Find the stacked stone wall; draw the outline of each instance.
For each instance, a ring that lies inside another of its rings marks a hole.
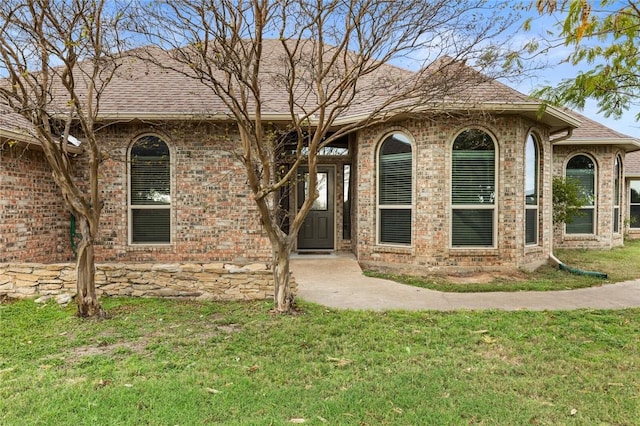
[[[173,263],[159,264],[137,263],[108,263],[96,265],[96,287],[98,295],[119,296],[179,298],[199,300],[259,300],[272,298],[274,294],[273,276],[268,264],[262,263],[235,264],[231,263],[216,262],[214,263]],[[75,264],[67,263],[42,264],[38,263],[0,263],[0,294],[15,298],[24,298],[42,296],[53,296],[76,293],[76,279]],[[298,286],[291,275],[291,286],[295,295]]]

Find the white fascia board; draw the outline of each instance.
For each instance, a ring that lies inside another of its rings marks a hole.
[[[627,152],[631,152],[640,150],[640,140],[632,138],[585,138],[581,139],[571,138],[553,144],[556,146],[585,146],[608,145],[618,146],[622,148]]]
[[[10,139],[33,146],[35,146],[42,150],[42,145],[38,139],[30,135],[18,132],[16,132],[4,129],[0,129],[0,138]],[[72,145],[67,144],[67,152],[74,154],[80,154],[84,151],[82,148]]]
[[[175,121],[179,120],[190,121],[222,121],[235,122],[233,115],[224,113],[210,114],[204,113],[200,114],[196,113],[186,113],[176,112],[170,113],[126,112],[121,112],[100,114],[97,119],[103,121],[130,121],[137,120],[160,121]],[[262,121],[291,121],[291,114],[268,113],[262,115]]]
[[[405,114],[418,113],[461,111],[490,111],[500,113],[510,113],[521,114],[548,124],[553,127],[562,129],[579,127],[581,123],[578,119],[558,108],[551,106],[547,106],[543,114],[539,117],[540,103],[536,102],[506,103],[488,103],[450,103],[442,105],[424,105],[417,107],[408,107],[395,110],[384,111],[377,115],[376,120],[386,120],[396,116],[401,116]],[[179,112],[157,113],[126,111],[120,111],[113,113],[104,113],[99,115],[98,119],[102,121],[123,121],[144,120],[173,121],[178,120],[195,121],[199,120],[206,121],[236,121],[230,113],[195,113]],[[372,118],[370,113],[363,113],[339,117],[332,123],[336,126],[352,124]],[[291,122],[291,113],[266,113],[261,115],[264,122]],[[312,116],[309,120],[310,125],[315,124]]]

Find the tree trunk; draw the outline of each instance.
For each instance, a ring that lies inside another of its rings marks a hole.
[[[76,268],[77,276],[77,300],[78,310],[77,315],[80,317],[96,317],[101,318],[106,317],[106,313],[102,308],[98,300],[95,287],[95,268],[94,241],[87,218],[81,217],[77,219],[82,239],[78,247]]]
[[[278,313],[289,313],[292,307],[294,298],[290,286],[290,259],[289,255],[290,251],[286,244],[285,246],[279,245],[278,247],[273,249],[273,268],[274,290],[274,310]]]

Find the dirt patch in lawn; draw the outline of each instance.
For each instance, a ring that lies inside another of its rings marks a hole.
[[[107,338],[107,334],[102,335],[105,339],[95,344],[86,345],[73,348],[70,351],[70,356],[67,358],[70,363],[76,362],[83,357],[101,355],[112,355],[121,351],[142,355],[147,354],[153,351],[153,345],[167,336],[174,335],[175,328],[180,326],[170,326],[166,329],[161,331],[157,331],[148,335],[131,340],[109,343]],[[185,342],[189,342],[193,344],[206,344],[211,339],[220,335],[228,335],[241,331],[241,326],[238,324],[233,324],[212,325],[210,329],[197,330],[191,330],[184,336]]]
[[[511,272],[470,272],[451,274],[445,276],[444,279],[453,284],[480,284],[500,282],[519,282],[527,280],[527,277],[524,273],[517,271]]]

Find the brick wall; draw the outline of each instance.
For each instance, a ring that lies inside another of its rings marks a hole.
[[[547,260],[551,244],[551,189],[552,173],[562,174],[564,163],[576,148],[556,147],[553,155],[546,130],[516,116],[454,118],[447,116],[421,120],[411,119],[372,127],[359,133],[353,155],[352,177],[354,184],[352,240],[340,240],[342,211],[340,201],[337,207],[337,248],[347,250],[353,248],[364,267],[397,268],[413,273],[535,267]],[[234,154],[239,139],[233,128],[214,124],[150,125],[138,123],[114,125],[106,128],[100,136],[107,158],[101,166],[100,179],[104,203],[97,245],[97,262],[146,263],[183,262],[207,264],[213,262],[267,262],[270,258],[270,243],[261,227],[257,211],[248,189],[243,166]],[[62,262],[71,258],[68,240],[69,215],[65,210],[41,153],[6,149],[0,155],[1,172],[0,225],[1,262]],[[495,249],[458,249],[450,246],[450,187],[451,145],[456,134],[468,127],[480,127],[495,137],[497,150],[497,240]],[[170,146],[172,174],[172,243],[168,245],[131,245],[128,241],[128,181],[127,150],[133,141],[145,134],[159,135]],[[392,247],[376,244],[376,150],[385,135],[394,130],[406,132],[414,139],[414,192],[413,243],[411,247]],[[613,160],[618,152],[612,148],[595,146],[586,151],[598,162],[598,227],[595,236],[568,236],[556,233],[556,247],[609,247],[622,244],[622,233],[612,234],[612,204]],[[525,246],[524,171],[525,140],[532,129],[541,141],[540,206],[539,240],[537,245]],[[351,159],[335,159],[328,162],[337,166],[336,200],[342,200],[342,165]],[[77,170],[82,171],[84,158],[79,158]],[[621,205],[626,204],[626,190]]]
[[[114,126],[100,136],[111,157],[102,164],[101,179],[104,203],[97,257],[100,261],[202,261],[231,261],[235,259],[265,260],[270,258],[270,243],[261,228],[257,209],[247,186],[245,169],[232,152],[238,143],[236,134],[228,128],[202,124],[198,125],[165,126]],[[128,244],[128,186],[127,151],[132,142],[145,133],[159,135],[169,146],[171,155],[172,179],[172,244],[163,246]]]
[[[443,117],[431,120],[408,120],[385,126],[372,127],[361,133],[358,143],[359,157],[357,162],[358,190],[357,226],[358,230],[357,256],[364,266],[379,269],[394,268],[413,273],[524,268],[533,268],[545,262],[548,258],[551,233],[547,230],[550,226],[551,174],[551,151],[546,130],[533,128],[531,123],[517,117],[483,117],[474,119],[457,119],[453,117]],[[469,127],[478,127],[494,135],[497,143],[498,168],[497,207],[497,241],[495,249],[468,249],[452,248],[450,244],[450,188],[451,146],[457,133]],[[385,136],[395,130],[404,132],[414,138],[414,180],[413,243],[411,247],[393,247],[376,244],[376,151]],[[538,246],[525,247],[524,218],[524,155],[526,138],[530,130],[535,130],[541,140],[541,161],[540,234]]]
[[[41,151],[26,148],[22,145],[10,145],[6,143],[0,145],[0,262],[16,261],[57,262],[69,260],[72,256],[69,239],[69,224],[70,216],[63,205],[60,192],[52,179],[50,169]]]
[[[614,162],[617,155],[621,156],[624,170],[624,153],[613,146],[600,146],[596,145],[585,148],[573,146],[555,146],[553,164],[555,176],[564,176],[566,163],[576,154],[584,154],[590,157],[595,161],[596,169],[596,177],[595,232],[591,235],[585,235],[565,234],[565,226],[557,226],[554,232],[554,246],[558,248],[592,248],[597,249],[608,248],[623,245],[624,241],[624,226],[628,211],[626,207],[628,195],[624,185],[624,178],[621,183],[620,204],[621,216],[619,232],[614,232],[613,225],[614,179]]]

